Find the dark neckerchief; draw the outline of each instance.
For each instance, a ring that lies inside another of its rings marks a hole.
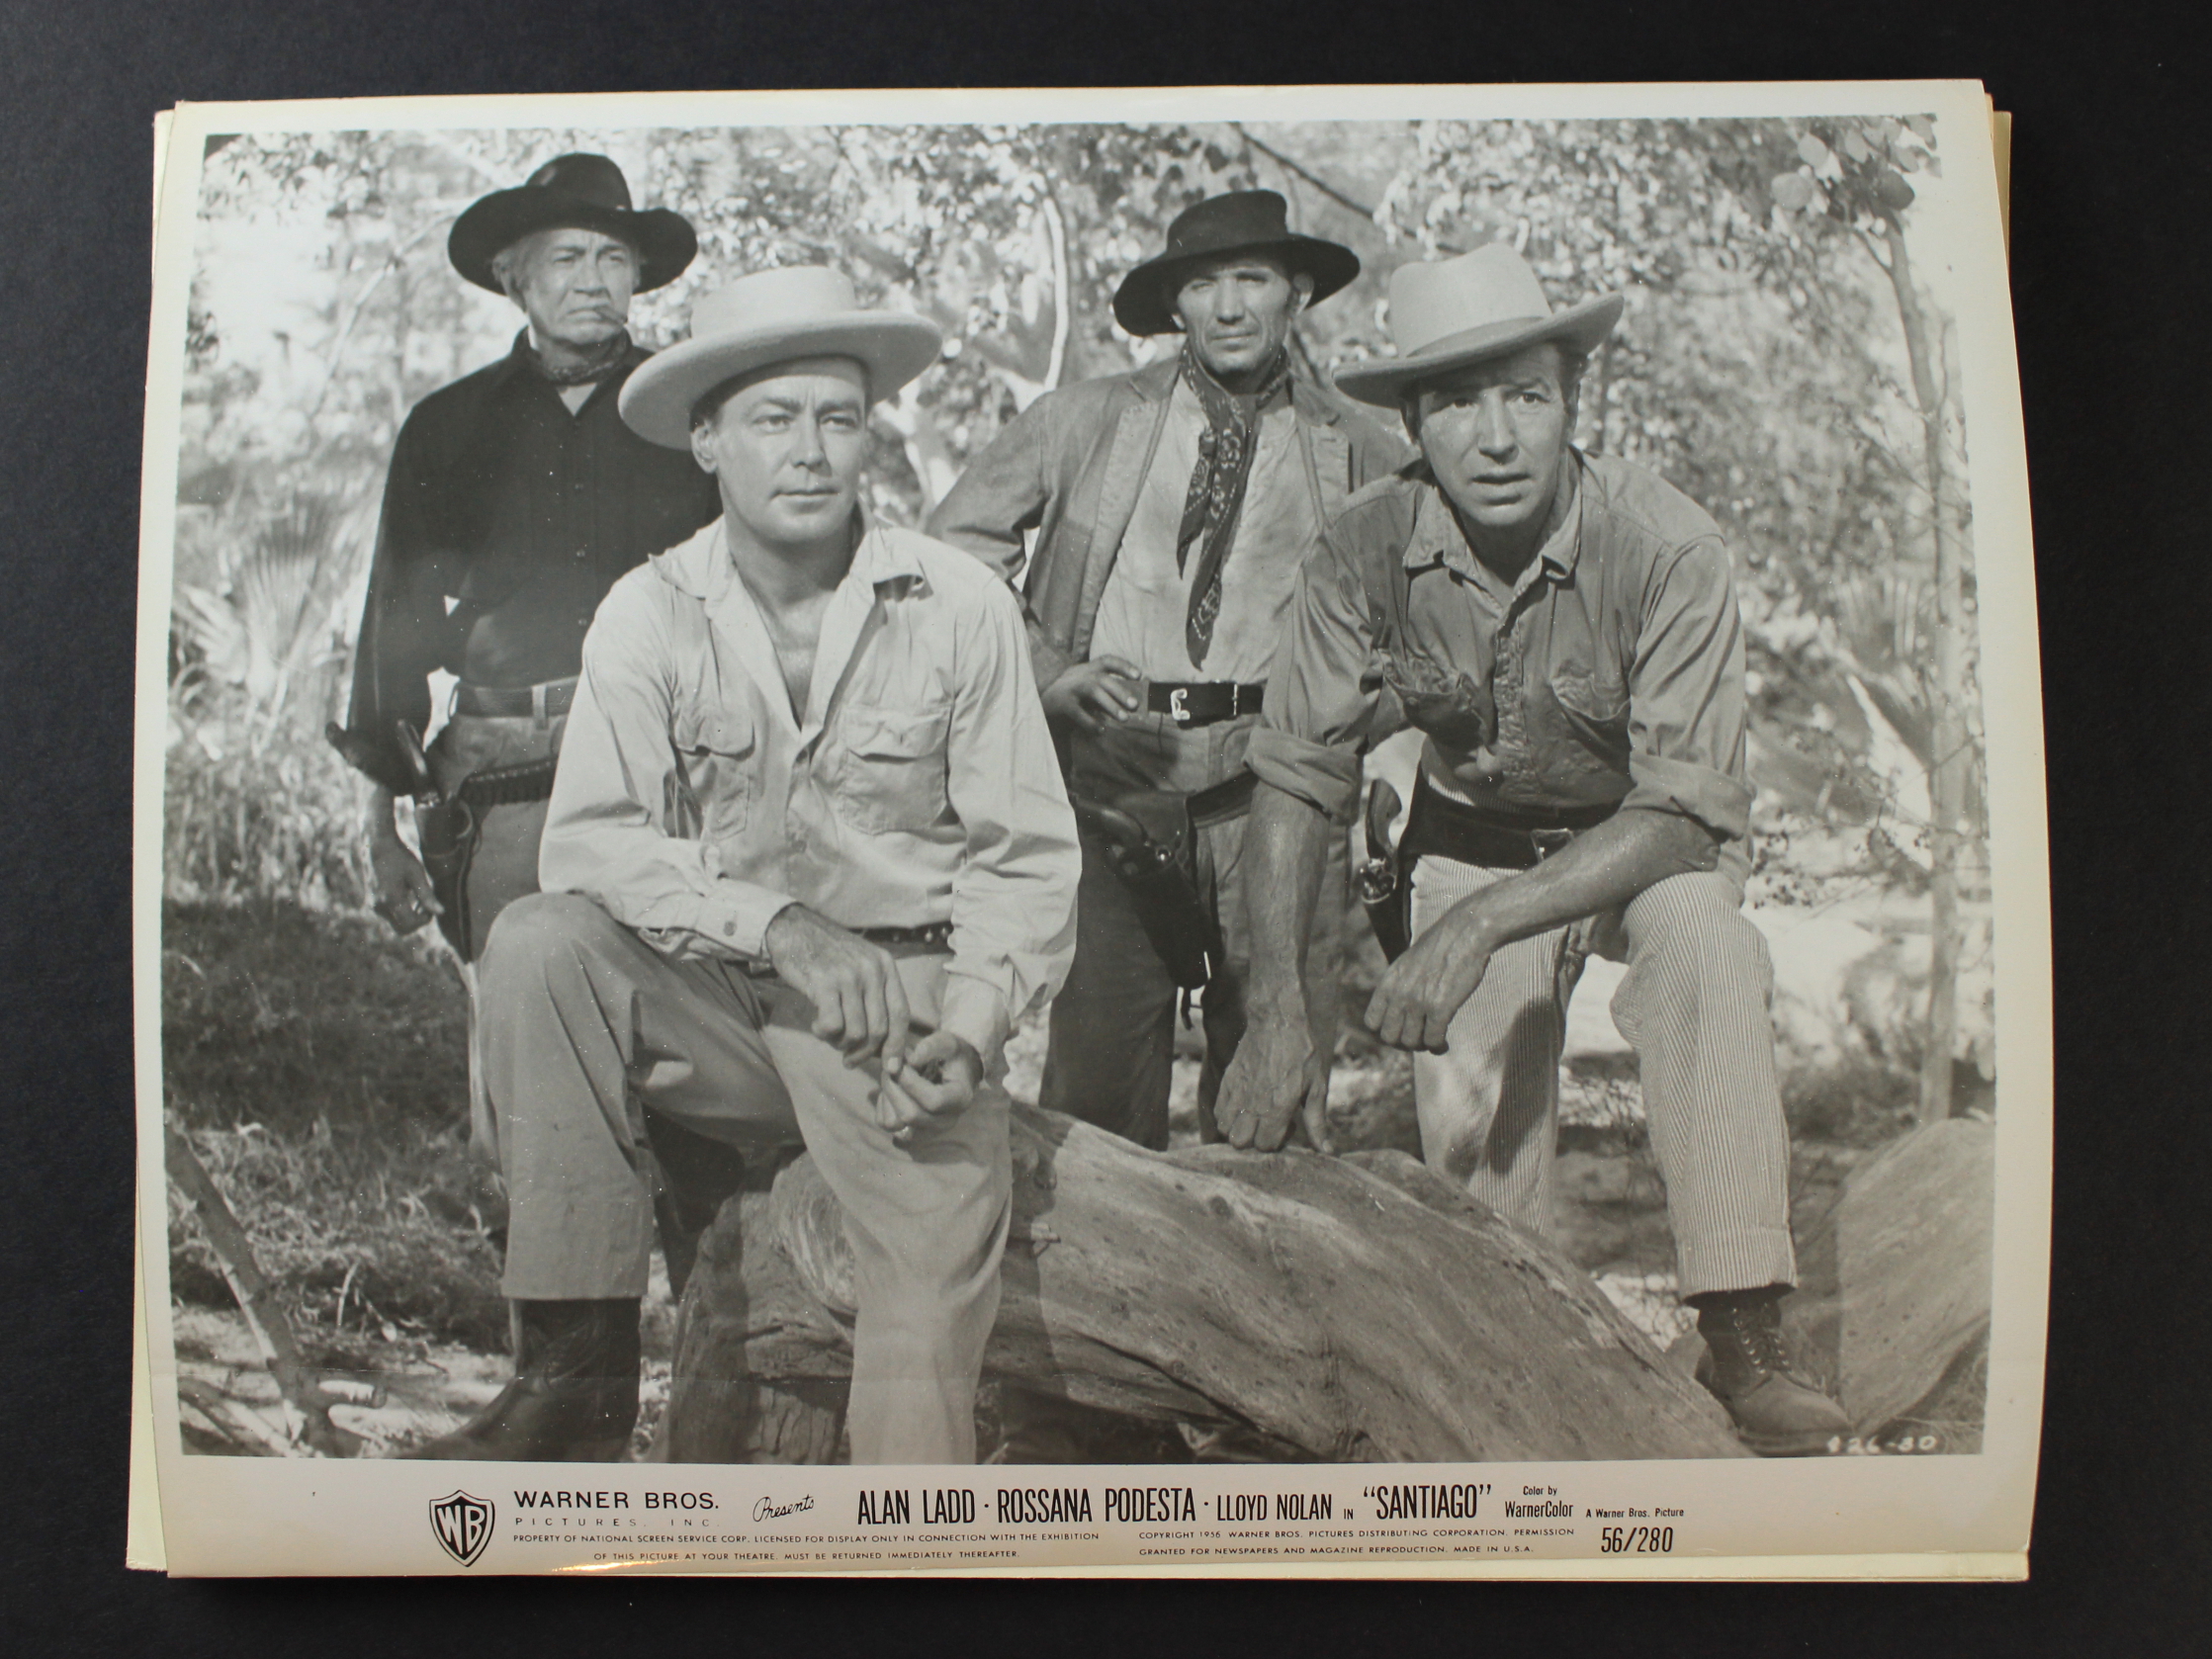
[[[519,354],[534,373],[557,388],[565,388],[597,382],[618,370],[626,359],[631,347],[631,339],[626,330],[620,331],[602,346],[586,361],[570,368],[556,369],[549,366],[531,343],[526,329],[518,341]]]
[[[1178,531],[1176,554],[1179,574],[1184,571],[1190,547],[1202,541],[1196,572],[1193,575],[1186,624],[1187,647],[1193,664],[1202,666],[1222,601],[1222,572],[1246,493],[1262,414],[1288,395],[1290,362],[1285,351],[1261,378],[1255,392],[1234,393],[1220,384],[1186,343],[1179,371],[1198,398],[1207,421]]]

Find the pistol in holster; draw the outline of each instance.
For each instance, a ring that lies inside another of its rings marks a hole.
[[[474,961],[476,939],[468,900],[468,873],[481,836],[483,814],[493,806],[543,799],[550,794],[555,765],[552,758],[475,772],[448,791],[436,782],[420,737],[410,722],[395,722],[396,741],[410,781],[419,855],[440,908],[436,920],[440,931],[466,961]],[[333,723],[326,728],[326,737],[348,760],[366,770],[360,741]]]
[[[1355,887],[1386,961],[1395,961],[1410,945],[1411,871],[1402,852],[1402,841],[1393,845],[1387,830],[1400,810],[1401,800],[1391,784],[1377,779],[1370,790],[1365,816],[1366,857],[1355,870]]]
[[[1129,894],[1143,931],[1177,986],[1186,992],[1201,988],[1219,971],[1226,952],[1218,925],[1197,887],[1196,830],[1190,797],[1172,791],[1130,791],[1106,802],[1070,794],[1079,825],[1091,835]]]
[[[437,785],[420,737],[411,724],[402,720],[394,724],[398,746],[411,783],[418,851],[440,909],[436,918],[439,929],[465,960],[471,959],[469,919],[467,914],[467,869],[477,846],[479,828],[477,814],[458,789],[450,792]]]

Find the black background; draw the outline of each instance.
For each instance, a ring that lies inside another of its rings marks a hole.
[[[16,1652],[563,1654],[746,1650],[806,1655],[1037,1652],[1517,1651],[1721,1654],[2201,1650],[2212,1609],[2212,1437],[2205,1432],[2207,1193],[2206,906],[2206,454],[2204,37],[2195,7],[1894,5],[1315,4],[1312,0],[905,5],[741,0],[668,9],[586,0],[9,4],[0,11],[0,1032],[7,1083],[0,1145],[0,1630]],[[178,1583],[124,1571],[133,1126],[128,920],[131,725],[152,112],[183,100],[771,87],[1874,78],[1980,77],[2014,115],[2014,290],[2035,507],[2051,793],[2060,1117],[2048,1407],[2030,1584],[2023,1587],[1629,1587],[592,1582]]]

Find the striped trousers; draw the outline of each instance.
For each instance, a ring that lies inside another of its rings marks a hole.
[[[1682,1295],[1796,1282],[1788,1206],[1789,1143],[1779,1095],[1769,1007],[1774,971],[1762,934],[1741,913],[1739,890],[1722,873],[1677,875],[1655,884],[1621,910],[1580,924],[1591,950],[1629,967],[1611,1007],[1615,1021],[1637,1055],[1650,1138],[1667,1194]],[[1416,1104],[1425,1160],[1487,1204],[1541,1236],[1550,1236],[1559,1067],[1571,982],[1559,972],[1570,929],[1561,928],[1505,946],[1492,957],[1484,980],[1451,1024],[1446,1054],[1415,1056]],[[1412,925],[1416,936],[1461,899],[1510,874],[1427,856],[1414,871]]]

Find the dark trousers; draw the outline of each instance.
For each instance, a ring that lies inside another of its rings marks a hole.
[[[1180,992],[1144,932],[1126,889],[1088,835],[1078,899],[1078,943],[1068,979],[1052,1006],[1039,1102],[1157,1151],[1168,1146],[1170,1093]],[[1253,721],[1245,719],[1193,731],[1179,730],[1161,716],[1141,716],[1118,730],[1074,741],[1070,787],[1098,798],[1146,787],[1194,794],[1240,771]],[[1219,1139],[1212,1113],[1223,1075],[1243,1034],[1250,952],[1242,880],[1245,816],[1198,830],[1196,884],[1225,940],[1227,961],[1202,994],[1203,1058],[1197,1087],[1201,1137]],[[1347,895],[1344,844],[1334,836],[1308,950],[1315,1042],[1323,1056],[1332,1055],[1338,1020],[1336,986]]]

